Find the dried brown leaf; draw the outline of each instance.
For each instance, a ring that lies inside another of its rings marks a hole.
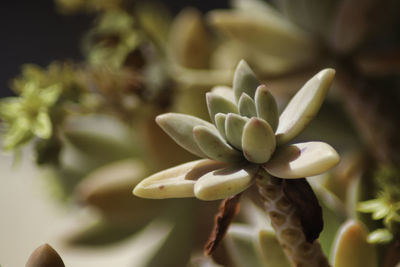
[[[219,211],[215,217],[214,226],[209,238],[204,248],[204,252],[207,256],[212,254],[217,247],[220,242],[223,238],[229,227],[233,219],[239,211],[240,207],[240,202],[239,202],[241,194],[238,194],[227,198],[222,201],[220,206]]]
[[[283,179],[282,185],[283,191],[285,195],[292,203],[297,209],[297,213],[300,218],[302,229],[307,241],[311,243],[318,237],[323,228],[323,224],[322,211],[321,207],[315,194],[311,187],[308,183],[306,179],[302,178],[300,179]]]

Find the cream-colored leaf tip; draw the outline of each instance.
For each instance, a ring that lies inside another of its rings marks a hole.
[[[279,116],[275,97],[268,91],[268,86],[261,84],[256,75],[245,61],[241,60],[236,68],[233,80],[232,89],[228,87],[216,87],[206,95],[207,105],[211,123],[190,115],[171,113],[159,115],[156,120],[160,127],[178,144],[190,152],[206,160],[187,163],[153,175],[146,179],[136,186],[134,193],[140,197],[151,198],[194,197],[204,200],[210,200],[221,199],[242,192],[252,184],[257,173],[261,168],[273,176],[288,179],[300,178],[317,175],[328,170],[336,165],[339,161],[339,154],[329,145],[322,142],[309,142],[289,145],[287,143],[300,134],[318,112],[332,83],[336,71],[330,68],[322,70],[313,76],[294,96]]]

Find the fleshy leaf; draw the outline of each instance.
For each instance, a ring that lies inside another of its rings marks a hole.
[[[235,71],[233,82],[233,89],[236,101],[238,103],[240,98],[242,95],[242,93],[245,93],[252,98],[254,98],[254,95],[256,90],[260,83],[259,82],[256,76],[247,63],[243,60],[241,60],[238,65]]]
[[[238,109],[234,102],[231,101],[227,98],[218,94],[213,93],[209,91],[206,95],[207,105],[209,113],[211,120],[215,121],[214,120],[216,114],[219,113],[227,114],[228,113],[238,113]]]
[[[227,86],[216,86],[211,89],[211,92],[224,97],[228,99],[232,102],[236,102],[235,101],[234,93],[232,88]]]
[[[335,75],[335,70],[331,69],[324,69],[311,78],[296,94],[291,100],[281,115],[280,115],[278,127],[276,131],[277,144],[280,145],[288,142],[297,136],[308,124],[313,118],[319,110],[321,106]]]
[[[256,166],[236,166],[238,165],[224,168],[210,172],[202,176],[196,183],[194,187],[194,193],[196,197],[202,200],[211,200],[224,199],[230,196],[235,195],[243,191],[249,187],[253,181],[253,177],[256,171]]]
[[[253,117],[257,117],[256,107],[253,99],[245,93],[242,93],[242,95],[239,100],[238,104],[239,110],[240,115],[245,116],[249,118]]]
[[[333,267],[377,267],[377,261],[376,252],[373,246],[366,241],[368,233],[366,227],[359,222],[352,220],[350,220],[343,225],[339,231],[335,241],[334,249],[332,254],[334,258],[334,262]]]
[[[52,127],[50,118],[47,112],[43,111],[40,111],[37,116],[36,120],[33,125],[32,131],[34,134],[35,135],[41,138],[46,139],[50,138],[52,133]]]
[[[204,126],[196,126],[193,131],[194,138],[197,144],[200,148],[209,158],[220,161],[227,162],[236,162],[241,161],[242,157],[241,153],[233,148],[219,135],[218,131],[214,130]]]
[[[274,98],[265,85],[260,85],[257,89],[255,95],[255,103],[258,117],[262,118],[263,119],[269,123],[274,132],[277,128],[279,120],[279,118],[277,104]]]
[[[273,153],[276,145],[275,141],[275,137],[272,129],[269,124],[265,121],[261,119],[253,117],[248,121],[244,127],[243,131],[242,140],[242,145],[243,153],[247,160],[254,163],[264,163],[268,161]]]
[[[193,188],[196,180],[207,173],[227,166],[227,164],[207,159],[203,159],[186,163],[157,173],[143,180],[134,188],[133,193],[135,195],[144,198],[152,198],[156,199],[169,198],[190,197],[194,196]]]
[[[226,138],[230,144],[236,148],[237,149],[242,150],[242,135],[244,126],[249,119],[236,114],[230,113],[226,116],[225,127]]]
[[[265,170],[272,175],[281,178],[299,178],[317,175],[323,173],[336,165],[340,159],[336,151],[328,144],[321,142],[307,142],[305,143],[301,143],[279,147],[275,152],[272,158],[264,166]]]
[[[25,266],[28,267],[63,267],[65,266],[63,262],[63,261],[59,255],[50,245],[46,244],[45,244],[34,250],[34,251],[29,258]]]
[[[175,113],[166,113],[156,117],[156,121],[159,126],[178,144],[190,152],[200,157],[207,157],[198,146],[193,136],[193,128],[200,125],[212,128],[215,126],[206,121],[200,119],[196,117],[188,115]]]
[[[264,261],[268,267],[290,267],[291,265],[284,252],[276,237],[274,232],[270,230],[261,230],[259,233],[259,241],[260,245],[261,253],[264,259]]]
[[[227,115],[222,113],[217,113],[215,116],[215,123],[216,127],[223,138],[226,138],[225,126],[226,120]]]

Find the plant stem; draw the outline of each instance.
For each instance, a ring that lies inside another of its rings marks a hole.
[[[302,229],[299,213],[297,209],[286,197],[283,191],[281,179],[270,176],[264,169],[260,168],[257,175],[256,182],[260,196],[264,204],[265,209],[271,219],[271,223],[276,233],[277,238],[293,267],[328,267],[330,266],[326,257],[324,254],[318,241],[316,239],[313,243],[309,243],[306,239]]]

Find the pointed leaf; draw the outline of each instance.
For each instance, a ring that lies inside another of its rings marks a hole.
[[[3,144],[4,150],[10,150],[24,143],[32,137],[32,133],[30,129],[31,125],[29,120],[28,120],[24,117],[17,117],[3,137]]]
[[[358,221],[350,220],[343,225],[339,231],[336,238],[334,247],[332,255],[333,255],[334,262],[333,267],[378,267],[377,263],[376,252],[373,246],[366,241],[368,233],[367,228]]]
[[[201,125],[208,127],[214,128],[214,125],[206,121],[200,119],[196,117],[188,115],[175,113],[166,113],[156,117],[156,121],[159,126],[178,144],[190,152],[200,157],[207,157],[198,146],[194,139],[193,134],[193,127]]]
[[[37,136],[43,139],[47,139],[51,137],[52,133],[52,126],[50,118],[47,112],[45,111],[41,111],[37,116],[35,123],[33,125],[32,132]]]
[[[169,43],[169,49],[172,59],[177,63],[185,67],[193,69],[202,69],[207,68],[211,50],[211,38],[210,33],[205,26],[201,12],[193,8],[185,8],[176,16],[170,28]],[[149,18],[154,16],[149,14]]]
[[[225,126],[226,120],[227,115],[222,113],[219,113],[215,115],[215,123],[216,127],[223,138],[226,138]]]
[[[257,117],[256,107],[253,99],[245,93],[242,93],[242,95],[239,100],[238,104],[239,110],[240,115],[245,116],[249,118],[253,117]]]
[[[224,113],[222,114],[231,113],[238,113],[238,109],[235,103],[229,100],[229,98],[210,92],[209,91],[206,95],[207,105],[210,117],[213,122],[214,122],[215,115],[218,113]]]
[[[274,132],[278,126],[279,118],[277,104],[274,98],[265,85],[260,85],[257,89],[255,95],[255,103],[257,112],[257,116],[263,119],[269,123]]]
[[[297,93],[291,100],[279,118],[279,125],[276,132],[276,136],[278,145],[283,144],[288,142],[298,135],[309,123],[319,110],[321,106],[335,75],[335,70],[331,69],[326,69],[321,71],[309,80]]]
[[[134,188],[133,193],[135,195],[144,198],[155,198],[159,199],[166,198],[171,198],[190,197],[194,196],[193,190],[195,182],[198,178],[211,171],[222,168],[227,165],[224,163],[214,161],[212,160],[204,159],[183,164],[157,173],[143,180]]]
[[[226,118],[225,125],[226,138],[230,144],[231,144],[237,149],[242,150],[242,135],[244,126],[249,119],[236,114],[230,113],[229,113]]]
[[[196,197],[202,200],[212,200],[223,199],[241,192],[248,188],[251,184],[257,168],[254,166],[238,166],[236,165],[213,171],[206,174],[201,177],[196,183],[194,187],[194,192]]]
[[[336,151],[328,144],[321,142],[307,142],[305,143],[300,143],[281,147],[276,150],[271,160],[264,165],[265,170],[272,175],[281,178],[299,178],[317,175],[323,173],[336,165],[340,159]]]
[[[261,253],[264,258],[265,266],[270,267],[290,267],[291,265],[284,252],[276,237],[274,232],[270,230],[261,230],[259,233],[259,241],[260,245]]]
[[[234,93],[232,88],[227,86],[216,86],[211,89],[211,92],[224,97],[228,99],[232,102],[236,102],[235,101]]]
[[[236,69],[234,74],[233,85],[233,89],[236,101],[237,102],[238,102],[243,92],[244,93],[245,93],[252,98],[254,98],[254,95],[256,90],[260,83],[259,82],[256,76],[247,63],[243,60],[241,60],[238,65]]]
[[[63,267],[65,266],[62,259],[61,258],[58,254],[50,245],[46,244],[45,244],[34,250],[34,251],[29,258],[25,266],[28,267]]]
[[[273,153],[275,149],[276,144],[275,137],[273,131],[270,126],[267,122],[261,119],[254,117],[248,121],[244,127],[243,131],[242,140],[242,145],[243,153],[247,160],[254,163],[264,163],[268,161]]]
[[[0,102],[0,118],[5,121],[12,121],[15,117],[19,115],[22,107],[21,99],[17,97],[5,97],[7,98],[2,98]]]
[[[59,97],[62,92],[62,88],[61,88],[60,84],[55,84],[47,88],[43,89],[39,92],[40,97],[46,107],[47,107],[51,106],[55,104]]]
[[[208,127],[202,126],[196,126],[193,131],[194,138],[197,144],[200,148],[209,158],[220,161],[227,162],[237,162],[242,160],[242,156],[240,152],[231,147],[219,134],[216,130],[214,131]]]

